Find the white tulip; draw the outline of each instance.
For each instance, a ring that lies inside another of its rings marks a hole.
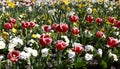
[[[43,57],[47,57],[49,49],[45,48],[41,50],[42,56]]]
[[[75,56],[75,52],[71,51],[68,51],[68,58],[74,58]]]
[[[93,54],[86,53],[85,56],[85,60],[88,61],[93,59]]]
[[[35,58],[38,54],[37,50],[35,50],[33,49],[31,54],[32,54]]]
[[[0,41],[0,49],[4,49],[6,44],[2,41]]]
[[[99,57],[102,57],[102,49],[99,48],[97,51],[97,54],[101,56]]]
[[[67,45],[69,45],[69,41],[70,42],[67,36],[61,36],[61,38],[64,38]]]
[[[91,45],[86,45],[85,47],[85,51],[88,52],[89,51],[93,51],[94,49],[95,48]]]
[[[117,55],[112,53],[110,50],[108,56],[111,58],[112,57],[114,61],[118,61]]]
[[[30,53],[27,53],[23,51],[20,53],[20,59],[24,59],[25,60],[29,58],[30,57]]]
[[[87,13],[90,14],[92,13],[92,8],[87,8]]]

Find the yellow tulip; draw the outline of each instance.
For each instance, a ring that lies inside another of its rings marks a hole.
[[[32,38],[37,38],[36,34],[32,34]]]
[[[14,2],[9,2],[8,5],[10,8],[14,8],[15,5]]]
[[[81,8],[82,6],[82,4],[78,4],[78,8]]]
[[[70,4],[69,3],[69,1],[67,0],[63,0],[63,3],[66,5]]]
[[[8,33],[4,31],[4,28],[2,31],[2,38],[6,39],[8,35]]]
[[[96,12],[97,11],[96,8],[93,8],[93,12]]]
[[[66,11],[70,11],[71,10],[70,7],[65,8],[68,10]]]
[[[102,3],[104,1],[105,0],[100,0],[98,1]]]
[[[12,32],[15,33],[17,32],[17,29],[13,28],[12,27]]]

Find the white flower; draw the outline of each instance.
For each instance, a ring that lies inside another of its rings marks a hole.
[[[38,38],[40,38],[41,35],[37,33],[36,36]]]
[[[2,37],[1,35],[0,37],[0,41],[5,41]]]
[[[66,14],[67,16],[74,15],[76,13],[72,11]]]
[[[74,58],[75,56],[75,52],[74,52],[70,50],[69,52],[68,50],[68,58]]]
[[[15,48],[18,44],[23,45],[23,40],[18,37],[14,37],[16,38],[11,39],[9,44],[8,45],[8,50],[10,51],[14,50],[14,46]]]
[[[109,3],[109,0],[104,0],[105,3]]]
[[[18,6],[19,6],[20,3],[17,1],[15,5]]]
[[[97,54],[101,56],[99,57],[102,57],[102,49],[99,48],[97,51]]]
[[[28,47],[25,47],[24,49],[26,52],[31,54],[32,52],[32,48]]]
[[[8,49],[9,48],[13,48],[18,45],[15,43],[9,43]]]
[[[0,41],[0,49],[4,49],[6,44],[2,41]]]
[[[85,56],[85,60],[88,61],[93,59],[93,54],[86,53]]]
[[[75,46],[84,46],[82,44],[78,43],[74,43],[72,44],[73,48]]]
[[[103,7],[108,8],[108,5],[106,4],[103,5],[105,6]]]
[[[26,2],[31,2],[31,0],[23,0]]]
[[[117,37],[119,34],[119,32],[114,32],[114,33]]]
[[[86,45],[85,47],[85,51],[88,52],[89,51],[93,51],[94,49],[95,48],[91,45]]]
[[[70,42],[67,36],[61,36],[61,38],[64,38],[66,42],[67,45],[69,45],[69,41]]]
[[[39,54],[38,53],[37,50],[35,50],[29,47],[25,47],[24,50],[25,51],[35,57]]]
[[[29,58],[30,57],[30,53],[27,53],[23,51],[20,53],[20,59],[24,59],[25,60]]]
[[[110,50],[108,56],[113,58],[114,61],[118,61],[117,55],[112,53],[111,52]]]
[[[32,53],[31,53],[35,58],[38,54],[37,50],[32,50]]]
[[[92,8],[87,8],[87,13],[90,14],[92,13]]]
[[[18,37],[13,38],[11,41],[10,39],[10,43],[12,43],[16,45],[18,44],[23,45],[23,40]]]
[[[0,61],[5,57],[2,55],[0,55]]]
[[[51,10],[49,10],[48,13],[52,15],[55,15],[55,11],[57,10],[53,9]]]
[[[8,52],[9,50],[10,52],[14,50],[14,48],[8,48]]]
[[[36,24],[35,23],[35,27],[38,27],[40,25]]]
[[[31,47],[35,42],[36,41],[32,39],[28,41],[27,44],[29,44]]]
[[[113,11],[113,8],[111,7],[107,8],[110,10],[108,11]]]
[[[29,5],[28,10],[31,12],[32,11],[32,7],[30,6]]]
[[[92,3],[98,2],[96,0],[92,0]]]
[[[41,50],[42,56],[43,57],[47,57],[49,49],[45,48]]]
[[[83,31],[85,32],[85,36],[88,37],[90,37],[94,35],[90,32],[92,31],[87,30]]]

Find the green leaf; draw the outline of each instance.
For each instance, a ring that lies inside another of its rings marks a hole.
[[[78,62],[77,62],[73,65],[75,65],[75,68],[83,67],[86,66],[86,62],[84,61],[80,61]]]
[[[119,52],[115,47],[113,50],[114,53],[119,54]]]
[[[107,68],[107,63],[103,60],[102,59],[100,66],[101,64],[101,68],[102,67],[105,69]]]

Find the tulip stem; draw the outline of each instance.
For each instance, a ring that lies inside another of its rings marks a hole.
[[[13,69],[16,69],[16,63],[14,61],[13,65]]]
[[[58,56],[58,62],[57,69],[60,69],[61,61],[61,52],[59,51],[57,52]]]
[[[0,62],[0,69],[1,69],[2,65],[1,67],[1,60]]]

